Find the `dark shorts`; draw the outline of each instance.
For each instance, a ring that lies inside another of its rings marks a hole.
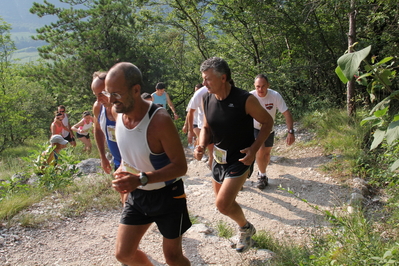
[[[77,133],[76,132],[77,138],[81,138],[86,137],[84,138],[90,139],[90,134],[84,135]]]
[[[130,193],[125,205],[120,222],[121,224],[130,225],[142,225],[154,222],[157,224],[159,230],[164,237],[168,239],[174,239],[180,236],[191,227],[191,222],[189,218],[187,207],[186,198],[184,191],[184,185],[182,180],[179,180],[172,184],[157,190],[148,191],[139,189],[137,189]]]
[[[275,132],[273,132],[275,131],[271,132],[269,136],[264,143],[264,146],[267,147],[273,147],[274,143]],[[254,135],[255,139],[256,139],[260,131],[260,130],[254,128]]]
[[[63,138],[69,142],[75,141],[75,139],[73,135],[71,136],[70,132],[66,137]]]
[[[213,165],[212,169],[213,179],[217,182],[221,184],[222,184],[225,178],[236,178],[241,176],[249,169],[248,177],[252,175],[253,169],[254,163],[253,163],[249,166],[242,163],[238,161],[234,163],[230,164],[219,164],[215,162],[217,161],[213,161]]]
[[[198,128],[198,125],[197,124],[193,124],[193,128]]]

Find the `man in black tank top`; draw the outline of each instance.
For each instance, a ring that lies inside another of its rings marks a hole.
[[[204,149],[210,142],[212,136],[214,144],[214,160],[212,169],[214,190],[216,195],[216,206],[220,212],[234,220],[239,227],[238,239],[236,246],[236,252],[246,252],[253,244],[252,236],[256,233],[254,226],[246,220],[243,210],[235,200],[247,177],[251,175],[256,153],[271,132],[273,120],[266,110],[262,107],[257,99],[248,92],[231,85],[231,72],[227,62],[220,58],[214,57],[203,62],[200,69],[202,73],[203,85],[207,87],[209,93],[205,95],[203,101],[205,114],[203,127],[200,133],[199,142],[194,151],[194,156],[198,161],[203,157]],[[256,141],[253,134],[253,118],[263,125]]]

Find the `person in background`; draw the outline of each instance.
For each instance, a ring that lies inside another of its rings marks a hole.
[[[62,134],[63,138],[67,140],[71,145],[71,146],[75,147],[76,145],[76,143],[73,132],[71,128],[71,126],[69,122],[69,116],[66,112],[66,109],[64,105],[61,105],[59,106],[57,111],[62,114],[63,114],[63,118],[62,122],[67,129],[63,129]]]
[[[91,151],[92,146],[90,138],[89,130],[92,128],[94,120],[90,113],[91,112],[85,111],[82,115],[82,120],[73,126],[72,125],[72,130],[76,132],[77,138],[81,140],[84,144],[85,145],[84,150],[88,153],[92,152]]]
[[[193,114],[193,126],[192,124],[193,131],[195,135],[195,139],[191,138],[188,138],[188,142],[190,146],[191,145],[195,146],[196,144],[196,140],[198,139],[199,135],[200,129],[198,126],[198,110],[195,110]],[[185,122],[183,126],[182,130],[186,135],[188,132],[189,125],[188,127],[189,120],[189,116],[188,113],[190,110],[190,106],[192,105],[193,97],[192,97],[189,102],[186,109],[187,114],[186,117]],[[204,86],[201,84],[196,84],[194,88],[194,93],[202,87]]]
[[[62,121],[64,116],[62,113],[56,112],[55,115],[55,117],[50,127],[51,135],[61,135],[63,131],[64,130],[68,130],[67,126],[66,128]]]
[[[208,90],[203,99],[204,119],[198,144],[194,150],[194,156],[198,161],[202,158],[206,146],[213,140],[214,144],[214,160],[212,168],[213,186],[216,198],[216,206],[221,213],[227,216],[237,223],[239,230],[237,238],[236,251],[241,253],[247,251],[254,243],[251,237],[256,233],[255,227],[248,222],[241,207],[236,201],[237,195],[247,178],[252,172],[256,153],[271,131],[273,124],[272,118],[253,95],[230,84],[231,76],[231,71],[226,61],[218,57],[214,57],[204,61],[200,68],[204,85]],[[263,125],[256,140],[253,134],[253,118]]]
[[[94,134],[100,156],[102,169],[109,175],[111,172],[111,165],[106,155],[105,148],[105,143],[106,143],[113,157],[114,169],[115,171],[120,167],[121,157],[115,134],[115,120],[112,114],[112,104],[110,104],[107,97],[102,93],[105,89],[105,82],[106,72],[94,72],[91,87],[93,93],[96,97],[96,101],[93,105],[94,127]],[[121,203],[124,204],[127,198],[127,193],[120,193]]]
[[[55,134],[57,135],[52,135],[50,139],[50,146],[48,146],[46,150],[42,153],[39,159],[41,166],[42,164],[41,169],[49,165],[56,165],[58,160],[60,151],[64,148],[65,148],[68,143],[61,135]]]
[[[149,101],[152,101],[152,97],[151,94],[150,94],[146,92],[145,92],[141,94],[142,99]]]
[[[197,126],[199,130],[197,141],[199,138],[200,132],[203,126],[204,113],[203,106],[203,97],[209,92],[205,85],[195,92],[187,107],[188,111],[186,116],[188,136],[187,137],[189,143],[192,143],[193,139],[196,135],[194,128],[195,128],[194,122],[195,118],[195,112],[197,112]],[[208,158],[206,158],[204,154],[202,161],[206,162],[207,160],[209,169],[212,170],[213,158],[213,149],[214,145],[211,139],[206,148],[208,152]]]
[[[156,104],[166,109],[166,103],[168,104],[172,111],[174,115],[174,119],[177,120],[179,117],[176,112],[174,105],[169,96],[166,92],[165,90],[166,88],[165,84],[161,82],[160,82],[158,83],[157,83],[155,88],[156,90],[155,92],[151,94],[152,98],[152,101]]]
[[[175,126],[167,111],[163,108],[141,98],[141,90],[143,83],[141,71],[133,64],[125,62],[121,62],[112,67],[108,72],[105,81],[105,94],[113,106],[112,110],[116,112],[116,137],[122,157],[121,167],[114,174],[115,178],[112,182],[113,188],[122,193],[129,193],[118,229],[116,244],[116,258],[122,263],[128,265],[152,265],[148,257],[139,247],[140,241],[153,222],[157,224],[159,230],[163,237],[162,245],[166,263],[170,265],[186,266],[191,264],[183,254],[182,247],[182,235],[191,225],[188,213],[183,181],[181,177],[187,172],[187,164],[182,144]]]
[[[287,127],[287,132],[288,134],[286,140],[287,145],[291,145],[295,142],[295,138],[293,124],[293,118],[282,96],[277,92],[269,88],[270,85],[267,76],[263,74],[260,74],[255,77],[254,85],[256,89],[250,92],[252,94],[258,99],[262,106],[271,116],[275,121],[276,111],[277,110],[284,115]],[[257,187],[260,189],[264,189],[268,184],[268,178],[266,174],[266,169],[270,161],[271,152],[274,142],[275,134],[273,130],[269,136],[257,152],[256,155],[256,162],[259,169]],[[256,139],[261,129],[261,125],[258,121],[254,120],[254,135]]]

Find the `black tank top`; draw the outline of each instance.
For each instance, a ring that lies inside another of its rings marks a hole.
[[[229,95],[225,99],[220,101],[216,99],[215,95],[208,93],[204,95],[204,110],[207,121],[211,129],[214,144],[219,148],[227,151],[227,163],[230,164],[245,156],[246,155],[239,151],[250,146],[254,143],[253,123],[253,119],[250,115],[246,114],[245,106],[247,99],[251,94],[244,90],[234,87],[232,87]]]

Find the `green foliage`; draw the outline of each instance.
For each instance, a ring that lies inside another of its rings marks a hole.
[[[230,238],[232,237],[234,233],[234,229],[230,226],[224,221],[219,221],[216,225],[216,229],[218,233],[218,236],[229,239]]]
[[[354,75],[358,72],[358,69],[362,61],[367,57],[370,52],[371,48],[371,46],[369,46],[359,51],[351,53],[348,53],[340,57],[337,62],[338,65],[335,71],[338,76],[343,83],[346,83],[352,79]]]
[[[303,265],[310,265],[310,260],[309,258],[310,254],[310,250],[305,246],[297,245],[292,243],[288,238],[285,242],[277,239],[265,231],[261,231],[252,237],[256,242],[256,248],[262,249],[266,249],[270,250],[274,253],[273,256],[272,265],[280,266]]]
[[[64,194],[70,197],[70,200],[65,203],[61,211],[61,213],[69,217],[78,216],[89,210],[94,209],[100,210],[117,208],[121,206],[119,194],[111,189],[110,185],[112,180],[112,175],[99,175],[97,176],[86,176],[77,180],[72,184],[62,190]]]
[[[304,127],[314,131],[317,136],[316,142],[324,147],[326,153],[340,154],[346,158],[344,159],[353,159],[357,158],[364,144],[364,140],[367,136],[367,129],[360,126],[359,118],[356,117],[352,118],[348,117],[345,110],[335,109],[330,109],[323,112],[314,112],[307,115],[301,120]],[[360,116],[363,113],[359,113]]]
[[[74,159],[72,155],[72,148],[67,148],[60,151],[56,164],[47,165],[43,159],[42,161],[42,151],[46,150],[47,144],[42,145],[38,145],[36,150],[31,150],[29,157],[23,157],[24,160],[31,164],[31,165],[38,177],[38,185],[45,188],[49,190],[56,190],[61,188],[66,187],[72,184],[74,179],[74,175],[78,172],[74,164],[78,163]]]
[[[389,93],[389,95],[375,106],[370,113],[371,116],[364,118],[360,125],[364,125],[367,123],[371,123],[374,129],[373,135],[374,139],[370,147],[371,150],[377,148],[385,138],[389,146],[394,146],[398,145],[399,135],[399,115],[392,116],[388,111],[391,105],[391,100],[399,100],[399,90],[393,90],[391,85],[396,78],[396,72],[393,61],[390,65],[386,65],[394,58],[390,57],[385,58],[378,62],[375,62],[375,57],[370,58],[372,65],[365,60],[370,51],[371,47],[370,46],[363,50],[342,56],[338,61],[339,66],[338,67],[344,72],[347,79],[356,72],[362,60],[365,64],[365,73],[361,74],[357,79],[358,83],[366,87],[372,101],[377,100],[376,93],[380,91],[384,93]],[[399,158],[391,166],[391,170],[393,171],[399,167]],[[345,83],[349,80],[340,79]]]
[[[26,190],[16,192],[11,194],[5,195],[3,199],[0,202],[0,220],[8,220],[15,216],[19,212],[35,203],[40,201],[45,194],[42,188],[31,188]]]
[[[327,210],[323,211],[316,206],[309,204],[305,198],[301,200],[317,211],[323,213],[332,225],[329,229],[332,232],[328,234],[319,234],[314,240],[313,247],[310,252],[311,254],[309,257],[311,261],[303,261],[301,265],[376,265],[376,260],[387,263],[389,261],[395,265],[399,262],[397,243],[390,241],[381,241],[381,237],[378,231],[373,225],[373,221],[367,220],[361,208],[354,208],[353,214],[345,213],[333,213]],[[292,190],[281,188],[280,189],[289,193],[295,197],[300,199]]]

